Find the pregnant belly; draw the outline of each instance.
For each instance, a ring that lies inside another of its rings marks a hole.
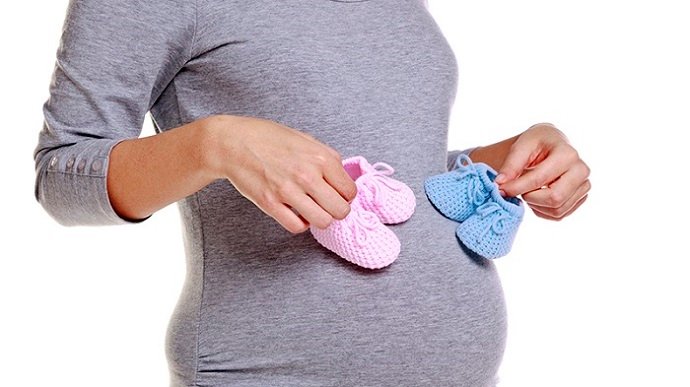
[[[180,324],[169,332],[169,356],[172,369],[191,370],[174,376],[182,385],[229,386],[493,386],[505,343],[505,314],[502,289],[492,262],[472,260],[461,251],[454,234],[457,224],[442,217],[426,202],[420,201],[414,217],[405,224],[392,227],[403,243],[399,260],[386,269],[375,271],[358,268],[320,247],[309,235],[287,236],[284,245],[272,237],[273,245],[260,244],[245,248],[244,254],[228,256],[214,253],[225,249],[212,245],[221,241],[207,241],[202,297],[198,306],[198,324]],[[179,357],[176,342],[189,343],[190,335],[197,339],[195,352]],[[184,292],[193,292],[193,282],[188,282]],[[175,362],[194,362],[196,367],[186,366]]]

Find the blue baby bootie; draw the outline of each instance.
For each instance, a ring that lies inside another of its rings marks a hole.
[[[425,191],[428,198],[437,210],[446,217],[461,223],[475,213],[475,209],[485,203],[490,196],[491,191],[496,189],[493,181],[497,175],[496,171],[484,163],[473,163],[467,155],[461,154],[456,161],[457,169],[427,178],[425,182]]]
[[[524,215],[524,207],[521,200],[515,197],[503,198],[497,189],[491,191],[491,195],[487,202],[478,207],[474,213],[457,227],[456,236],[465,247],[484,258],[493,259],[508,255]]]

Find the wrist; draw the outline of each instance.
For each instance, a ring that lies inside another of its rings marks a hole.
[[[194,154],[192,157],[197,163],[200,173],[207,179],[211,181],[218,179],[225,178],[223,157],[228,154],[229,148],[224,135],[227,118],[227,116],[217,115],[198,120],[191,123],[189,132],[192,132],[191,144],[191,148]]]
[[[242,151],[246,146],[242,144],[245,137],[242,131],[250,125],[250,121],[255,119],[250,117],[226,115],[215,115],[200,120],[193,123],[200,134],[197,137],[195,149],[197,148],[201,167],[204,173],[212,179],[229,179],[229,168],[242,164],[241,155]]]
[[[472,150],[468,156],[475,162],[481,162],[487,164],[497,171],[501,168],[512,146],[520,135],[518,135],[494,144],[478,147]]]

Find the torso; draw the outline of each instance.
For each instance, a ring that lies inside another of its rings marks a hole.
[[[491,386],[502,356],[505,339],[505,315],[501,285],[492,262],[472,260],[463,253],[455,237],[456,224],[437,213],[425,198],[422,181],[428,176],[446,171],[448,117],[457,85],[455,57],[421,0],[376,0],[352,2],[322,0],[274,1],[199,1],[194,57],[175,78],[151,110],[162,131],[213,114],[235,114],[271,119],[306,132],[337,149],[344,157],[362,155],[371,162],[384,161],[397,169],[393,177],[408,184],[416,194],[417,209],[410,221],[391,227],[403,244],[400,256],[389,268],[374,271],[358,268],[320,246],[308,233],[292,236],[242,196],[227,181],[217,181],[180,203],[188,258],[188,278],[169,328],[168,353],[174,386]]]

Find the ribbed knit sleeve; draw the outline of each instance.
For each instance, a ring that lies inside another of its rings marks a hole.
[[[140,136],[146,114],[166,87],[190,58],[194,38],[196,18],[195,2],[188,0],[161,1],[121,0],[72,0],[69,4],[58,51],[48,99],[44,106],[44,123],[34,155],[36,164],[36,197],[50,215],[63,225],[110,224],[127,223],[114,212],[108,197],[106,182],[110,150],[120,141]]]

